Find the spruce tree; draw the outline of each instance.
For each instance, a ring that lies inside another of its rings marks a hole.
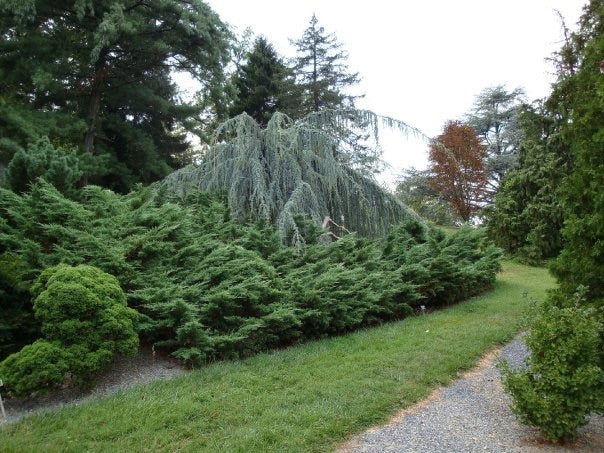
[[[337,156],[338,160],[347,164],[367,175],[371,175],[381,170],[380,163],[371,151],[367,140],[371,137],[364,132],[369,125],[355,121],[360,118],[352,112],[356,107],[355,102],[360,96],[350,94],[349,89],[357,85],[361,79],[358,73],[350,72],[347,63],[348,55],[334,33],[327,33],[323,27],[319,25],[317,17],[313,15],[307,28],[298,40],[290,40],[296,50],[296,55],[293,61],[293,69],[301,91],[301,96],[295,116],[299,118],[310,113],[328,110],[350,110],[350,121],[348,127],[343,128],[335,124],[329,126],[331,133],[337,134],[341,143],[345,145]]]
[[[240,66],[234,78],[234,85],[237,90],[237,98],[230,110],[230,115],[235,116],[245,112],[261,125],[265,126],[273,114],[277,111],[284,113],[290,113],[294,85],[291,75],[291,71],[283,62],[272,45],[263,37],[258,37],[255,42],[253,48],[248,54],[246,63]]]
[[[344,92],[347,88],[357,85],[360,81],[360,74],[349,72],[347,64],[348,54],[342,47],[333,33],[328,34],[323,27],[319,25],[317,17],[313,15],[307,28],[301,38],[292,42],[296,49],[297,54],[294,60],[294,69],[297,79],[304,91],[301,107],[302,114],[328,109],[355,108],[354,102],[358,97]]]

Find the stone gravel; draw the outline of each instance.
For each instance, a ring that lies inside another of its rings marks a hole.
[[[140,385],[160,379],[167,379],[187,372],[176,360],[168,356],[156,354],[149,348],[142,348],[136,357],[121,358],[114,362],[111,366],[92,381],[90,387],[86,390],[71,388],[60,390],[47,397],[43,397],[24,399],[9,399],[4,401],[7,414],[7,418],[4,422],[12,423],[24,417],[38,412],[70,405],[77,405],[91,399],[103,397],[133,386]],[[3,423],[2,417],[0,413],[0,424]]]
[[[503,391],[496,363],[502,358],[508,360],[513,367],[522,367],[528,352],[520,337],[498,351],[490,354],[483,359],[477,368],[467,373],[447,387],[436,391],[425,401],[405,410],[393,418],[389,424],[371,429],[343,446],[340,452],[428,452],[432,453],[447,452],[476,452],[591,451],[604,452],[604,416],[592,416],[588,425],[581,429],[577,440],[564,446],[550,444],[542,438],[537,430],[520,424],[509,409],[510,397]]]

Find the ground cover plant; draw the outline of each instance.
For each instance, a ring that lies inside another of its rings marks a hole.
[[[479,356],[494,344],[508,341],[516,332],[527,305],[525,294],[540,300],[554,283],[546,270],[507,262],[492,291],[468,301],[426,316],[418,316],[342,336],[315,341],[283,350],[259,355],[240,361],[216,363],[185,376],[122,392],[111,397],[60,410],[34,416],[0,429],[0,443],[6,451],[17,452],[44,449],[48,451],[115,450],[140,451],[159,450],[220,451],[328,451],[352,435],[390,418],[393,413],[427,396],[433,387],[444,384],[455,378],[459,370],[472,367]]]
[[[393,229],[388,238],[371,240],[352,234],[332,243],[321,243],[322,231],[303,217],[298,217],[299,230],[306,235],[304,250],[284,245],[275,228],[266,224],[240,223],[231,220],[229,210],[220,197],[194,191],[183,200],[170,198],[163,189],[143,188],[124,196],[96,187],[83,188],[81,201],[69,199],[41,179],[22,196],[3,189],[1,200],[0,244],[5,254],[26,269],[21,278],[25,281],[33,281],[48,268],[62,263],[74,266],[84,264],[92,265],[116,277],[127,296],[129,306],[139,312],[137,327],[142,339],[170,351],[189,365],[197,366],[208,360],[243,356],[308,339],[347,332],[357,328],[407,316],[422,305],[433,308],[465,299],[490,287],[499,268],[500,251],[486,242],[480,231],[465,228],[449,236],[416,220],[410,220]]]

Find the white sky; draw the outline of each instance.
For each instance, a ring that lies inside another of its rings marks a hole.
[[[551,67],[544,59],[559,47],[562,35],[560,23],[553,9],[562,12],[568,26],[573,28],[587,0],[430,0],[400,1],[376,0],[368,1],[342,0],[206,0],[223,20],[240,30],[251,27],[254,32],[266,36],[284,57],[294,55],[287,38],[298,38],[307,26],[313,12],[328,32],[334,32],[350,55],[349,66],[364,78],[357,91],[366,96],[358,103],[360,107],[400,119],[417,127],[430,136],[438,136],[445,121],[462,117],[470,108],[476,95],[485,87],[504,84],[510,88],[523,87],[529,100],[546,96],[552,81]],[[379,179],[389,183],[402,168],[413,166],[424,168],[427,157],[427,145],[385,133],[384,158],[393,168]]]

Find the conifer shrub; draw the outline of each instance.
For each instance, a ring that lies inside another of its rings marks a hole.
[[[435,307],[458,302],[487,290],[494,283],[495,277],[500,268],[501,250],[490,243],[486,238],[484,231],[466,226],[448,236],[439,229],[411,220],[394,227],[386,239],[382,258],[389,268],[396,271],[399,279],[413,284],[423,300],[422,304]]]
[[[18,193],[25,192],[31,183],[41,177],[50,183],[62,193],[73,196],[77,194],[77,185],[83,177],[93,174],[102,175],[104,167],[108,161],[105,155],[80,154],[75,147],[53,145],[47,137],[42,137],[28,144],[27,149],[19,149],[14,155],[8,165],[5,176],[8,187]]]
[[[14,394],[22,395],[33,391],[56,387],[70,380],[80,383],[109,364],[117,354],[134,354],[138,348],[138,337],[134,329],[135,311],[126,306],[126,298],[116,278],[92,266],[82,265],[77,266],[59,265],[43,271],[32,288],[34,313],[41,324],[41,339],[11,355],[0,364],[0,374],[6,381],[7,386]]]
[[[413,312],[410,305],[419,298],[411,283],[399,280],[394,272],[385,268],[380,258],[381,251],[379,242],[360,237],[355,234],[351,234],[327,245],[317,244],[308,247],[303,254],[297,255],[294,250],[287,249],[271,257],[275,262],[279,273],[284,275],[287,297],[299,311],[305,337],[318,337],[346,332],[360,327],[403,317]]]
[[[234,222],[222,196],[191,191],[184,199],[173,198],[162,188],[140,188],[127,195],[118,195],[108,190],[90,186],[83,188],[79,202],[68,199],[48,183],[40,180],[26,193],[18,194],[8,191],[0,192],[0,251],[10,252],[28,265],[27,274],[36,277],[48,268],[63,263],[73,266],[88,264],[116,276],[127,297],[128,305],[139,313],[138,332],[144,341],[169,351],[190,366],[198,366],[208,360],[243,356],[313,338],[337,334],[407,316],[422,305],[434,307],[459,301],[490,287],[499,267],[499,251],[485,242],[481,232],[469,229],[449,236],[418,221],[411,221],[395,228],[388,238],[368,239],[353,233],[326,244],[324,231],[302,216],[295,216],[301,247],[285,246],[275,227],[261,222]]]
[[[16,352],[24,346],[32,342],[39,337],[39,323],[33,315],[33,307],[31,302],[30,285],[27,274],[28,268],[24,261],[16,256],[7,253],[0,255],[0,362],[12,353]]]
[[[65,383],[72,366],[72,355],[57,342],[51,342],[44,340],[38,340],[33,343],[25,346],[18,352],[11,355],[0,363],[0,374],[5,384],[12,394],[18,396],[23,396],[59,387]]]
[[[600,355],[604,345],[602,341],[603,325],[596,312],[595,308],[583,305],[581,293],[576,294],[576,300],[572,301],[559,292],[551,297],[536,313],[525,341],[530,350],[530,356],[527,361],[527,368],[515,371],[507,364],[502,365],[504,387],[511,395],[513,400],[512,409],[522,422],[539,427],[548,440],[557,441],[571,438],[576,434],[576,430],[587,423],[588,417],[592,412],[604,412],[604,370],[601,366]]]

